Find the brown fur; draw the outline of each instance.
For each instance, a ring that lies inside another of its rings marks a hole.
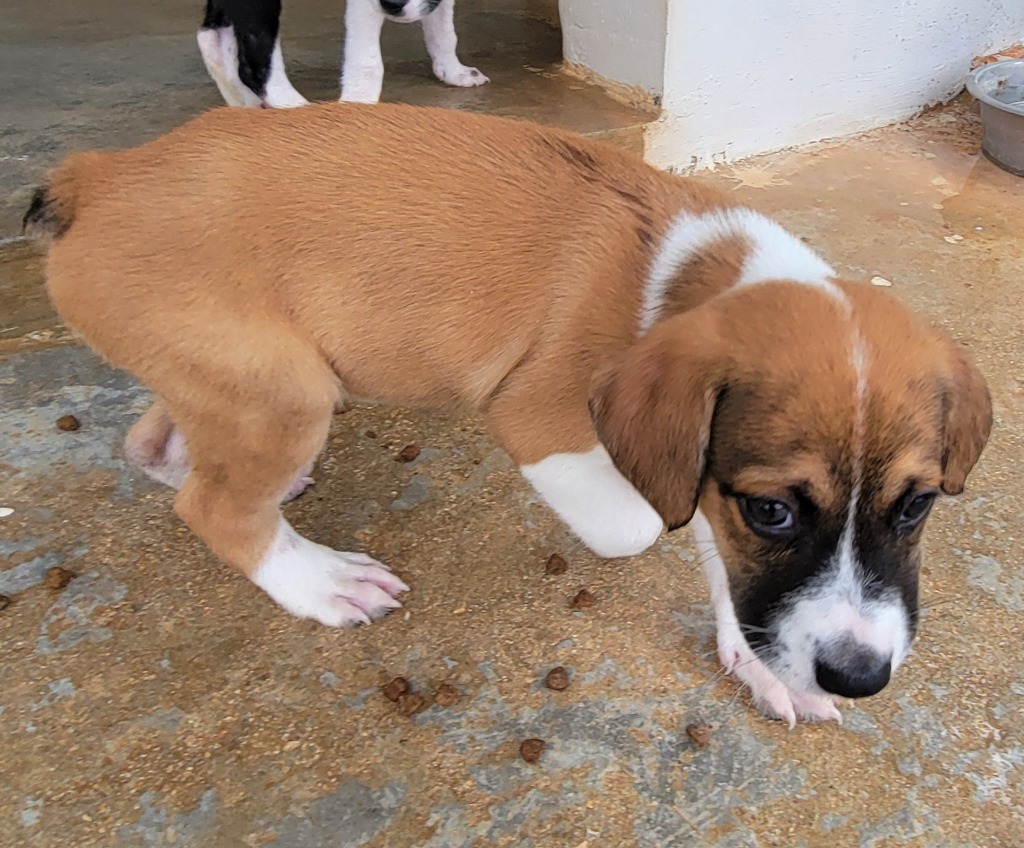
[[[220,558],[249,574],[270,542],[282,493],[323,445],[332,409],[346,395],[391,403],[481,408],[500,442],[520,465],[557,453],[589,450],[600,435],[620,468],[672,526],[688,521],[701,495],[719,497],[704,481],[730,481],[751,464],[799,473],[801,457],[825,458],[827,470],[809,470],[809,482],[828,502],[848,461],[851,379],[835,330],[843,318],[835,301],[797,285],[760,286],[714,298],[734,280],[747,246],[725,240],[683,270],[667,293],[668,316],[635,344],[642,284],[660,239],[675,215],[729,205],[721,195],[696,182],[663,174],[615,148],[535,125],[441,110],[345,104],[285,111],[218,109],[142,147],[115,153],[76,155],[57,170],[47,190],[61,235],[49,253],[49,292],[62,317],[100,354],[145,382],[160,399],[137,436],[165,440],[169,420],[185,432],[193,468],[174,506]],[[915,440],[943,428],[945,487],[959,487],[988,434],[979,377],[944,344],[915,329],[913,349],[896,353],[909,369],[937,375],[948,412],[923,420]],[[870,333],[874,321],[915,327],[900,307],[859,289],[852,298],[881,360],[890,358],[890,340]],[[893,366],[894,396],[883,395],[870,426],[898,413],[905,371]],[[737,520],[708,504],[731,527]]]
[[[774,568],[762,542],[740,518],[735,494],[790,500],[793,489],[803,491],[816,510],[818,526],[838,537],[854,479],[855,443],[860,441],[863,493],[881,522],[909,487],[955,490],[977,460],[991,427],[991,409],[983,381],[961,349],[919,322],[893,297],[865,285],[839,284],[853,305],[852,322],[866,345],[868,362],[864,431],[859,440],[855,430],[855,372],[849,343],[852,318],[837,299],[805,285],[777,283],[749,286],[712,299],[693,310],[661,321],[614,366],[597,390],[594,403],[597,430],[618,465],[669,523],[687,523],[698,504],[710,523],[736,595],[756,590],[758,572]]]
[[[587,450],[597,441],[586,408],[591,373],[633,340],[641,283],[658,239],[679,209],[701,210],[725,203],[716,191],[657,172],[627,153],[556,130],[448,111],[346,104],[281,111],[216,110],[138,149],[71,156],[54,174],[48,190],[66,230],[51,249],[47,286],[59,312],[100,354],[148,384],[186,436],[194,467],[175,508],[220,557],[246,572],[252,568],[275,526],[271,516],[294,471],[319,452],[332,408],[341,393],[386,402],[484,409],[499,440],[519,463],[531,463],[553,452]]]

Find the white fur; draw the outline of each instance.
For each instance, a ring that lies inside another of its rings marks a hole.
[[[259,96],[242,83],[238,75],[238,47],[233,28],[229,26],[215,29],[200,29],[197,34],[197,41],[204,63],[228,106],[251,107],[260,107],[262,102]]]
[[[341,627],[369,623],[402,605],[394,598],[409,588],[382,564],[363,554],[336,551],[303,538],[282,518],[273,542],[252,576],[252,580],[282,607],[296,617],[313,619],[327,626]]]
[[[737,207],[716,210],[698,215],[683,211],[676,217],[664,237],[652,263],[643,291],[643,297],[639,319],[640,335],[645,334],[658,319],[667,288],[682,267],[714,241],[738,236],[749,244],[750,251],[735,285],[740,286],[775,280],[789,280],[817,287],[834,296],[841,297],[841,292],[829,279],[835,275],[833,269],[798,239],[775,222],[748,208]]]
[[[490,81],[478,69],[462,65],[456,54],[457,39],[454,24],[454,0],[444,0],[432,11],[421,0],[411,0],[399,15],[386,15],[377,0],[348,0],[346,5],[345,24],[346,31],[340,101],[372,103],[379,101],[383,85],[384,67],[380,44],[381,30],[385,19],[406,23],[422,21],[426,47],[431,58],[433,71],[439,80],[453,86],[469,87],[482,85]]]
[[[766,715],[786,721],[790,728],[794,727],[798,717],[811,721],[835,720],[841,724],[842,718],[831,696],[791,689],[770,670],[754,653],[740,627],[730,593],[726,569],[716,546],[711,526],[701,512],[697,510],[689,525],[709,584],[712,602],[715,610],[719,659],[725,669],[738,678],[749,687],[756,704]]]
[[[292,86],[286,74],[279,38],[275,43],[275,45],[271,58],[270,74],[266,83],[264,101],[267,106],[274,108],[291,108],[308,105],[308,101]]]
[[[425,43],[432,62],[433,72],[438,79],[450,85],[462,87],[480,86],[490,81],[477,69],[463,65],[459,60],[456,53],[457,39],[454,23],[454,0],[443,0],[436,9],[423,20],[423,27]]]
[[[344,61],[341,78],[341,102],[375,103],[379,101],[384,77],[384,67],[380,44],[380,38],[385,16],[377,0],[347,0],[345,14],[345,32]]]
[[[599,444],[588,452],[553,454],[538,462],[521,467],[521,472],[545,501],[583,542],[597,555],[608,558],[636,555],[650,546],[661,534],[663,523],[661,517],[615,467],[605,448]]]
[[[233,27],[229,26],[215,29],[200,29],[197,34],[197,41],[205,66],[228,105],[233,106],[257,108],[265,105],[276,108],[294,107],[304,105],[308,102],[292,86],[286,74],[279,38],[276,43],[272,54],[270,72],[262,98],[242,83],[238,74],[238,46]]]

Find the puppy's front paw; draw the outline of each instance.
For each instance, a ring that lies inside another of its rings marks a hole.
[[[719,650],[720,659],[724,667],[750,689],[757,708],[768,717],[785,721],[792,730],[799,718],[813,723],[834,720],[841,725],[842,716],[831,698],[792,690],[769,670],[745,644],[739,648],[724,647]]]
[[[435,63],[433,69],[436,77],[446,84],[459,87],[472,87],[484,85],[491,80],[476,68],[465,66],[456,60],[452,61]]]
[[[369,623],[402,606],[396,597],[409,587],[382,564],[363,554],[336,551],[303,538],[283,521],[273,544],[252,576],[253,581],[287,611],[300,618],[310,618],[328,626],[343,627]]]

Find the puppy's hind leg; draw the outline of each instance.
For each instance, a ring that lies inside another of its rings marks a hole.
[[[191,469],[191,461],[183,433],[174,424],[164,404],[158,399],[133,426],[125,440],[124,450],[126,458],[153,479],[175,489],[180,489]],[[310,475],[314,464],[311,460],[299,472],[282,499],[282,503],[290,501],[302,494],[314,481]]]
[[[155,386],[188,444],[192,467],[175,500],[175,511],[221,560],[241,571],[290,613],[335,627],[366,623],[401,605],[395,597],[409,588],[383,565],[362,554],[338,552],[303,538],[282,516],[278,504],[302,468],[315,457],[325,441],[337,394],[334,376],[311,345],[279,327],[244,328],[232,340],[223,339],[195,355],[186,371],[153,373]]]
[[[441,0],[436,9],[423,20],[424,37],[427,49],[432,61],[433,72],[438,79],[452,86],[465,87],[479,86],[489,82],[489,78],[476,69],[462,64],[456,54],[457,37],[454,25],[454,0]]]

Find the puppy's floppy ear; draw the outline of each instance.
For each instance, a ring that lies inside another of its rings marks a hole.
[[[724,364],[708,351],[715,349],[709,344],[699,351],[698,341],[711,341],[694,333],[694,327],[680,327],[681,333],[668,335],[658,326],[630,349],[611,368],[599,376],[591,400],[591,413],[598,435],[617,467],[662,517],[670,531],[689,523],[696,509],[703,480],[715,401],[724,384]]]
[[[967,476],[978,460],[990,434],[993,418],[991,399],[985,381],[965,350],[953,341],[947,341],[950,369],[948,373],[944,396],[945,415],[943,439],[943,479],[940,487],[948,494],[955,495],[963,491]]]

